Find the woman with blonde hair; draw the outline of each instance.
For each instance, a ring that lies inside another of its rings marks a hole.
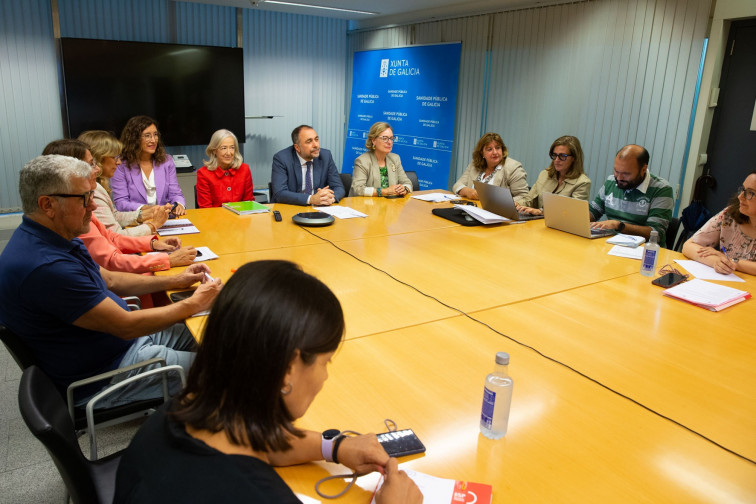
[[[479,197],[474,187],[474,181],[508,188],[516,201],[519,196],[523,196],[528,192],[527,175],[520,162],[508,157],[508,150],[499,134],[495,133],[487,133],[479,139],[473,152],[472,161],[467,167],[462,175],[453,187],[453,192],[462,197],[478,201]]]
[[[391,126],[385,122],[376,122],[371,127],[365,144],[368,151],[357,158],[354,163],[352,184],[349,196],[385,196],[404,196],[412,191],[412,183],[402,168],[400,156],[391,152],[395,138]]]
[[[551,164],[539,174],[536,182],[526,196],[520,198],[516,203],[520,212],[536,215],[543,215],[543,192],[549,192],[578,199],[588,200],[590,193],[591,181],[584,171],[583,160],[583,153],[580,142],[576,136],[562,136],[554,141],[549,150],[549,155],[552,160]]]
[[[109,181],[120,164],[120,156],[123,146],[120,141],[107,131],[99,130],[90,130],[79,135],[78,140],[87,145],[99,171],[94,196],[98,208],[93,211],[99,221],[110,231],[127,236],[141,236],[152,235],[167,221],[171,206],[164,207],[153,205],[142,205],[136,210],[125,212],[118,211],[114,205]]]
[[[230,131],[226,129],[219,129],[212,136],[210,142],[205,151],[208,156],[204,166],[197,171],[197,202],[199,208],[219,207],[224,203],[229,202],[250,201],[254,200],[253,189],[253,180],[249,166],[245,164],[239,150],[237,137]]]

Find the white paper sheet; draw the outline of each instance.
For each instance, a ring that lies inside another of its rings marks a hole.
[[[746,281],[733,274],[726,275],[718,273],[711,267],[693,260],[676,260],[675,261],[693,276],[699,279],[706,280],[735,281],[733,282],[744,282]]]
[[[633,248],[626,246],[618,245],[614,245],[607,254],[611,255],[634,259],[641,260],[643,255],[644,247],[640,246]]]
[[[428,202],[433,202],[435,203],[449,201],[459,199],[459,195],[436,192],[432,193],[417,195],[413,195],[410,197],[417,199]]]
[[[454,205],[454,207],[463,210],[477,220],[485,224],[492,224],[496,223],[509,222],[511,219],[506,218],[485,210],[481,208],[469,205]]]
[[[640,245],[645,243],[645,238],[638,236],[623,234],[618,234],[606,240],[607,243],[615,245],[619,245],[634,248]]]
[[[314,210],[326,213],[340,219],[361,218],[367,217],[367,214],[357,211],[349,207],[341,206],[330,206],[328,207],[314,207],[313,206]]]
[[[167,221],[164,226],[158,229],[157,232],[161,237],[166,236],[171,236],[185,234],[194,234],[199,233],[199,230],[193,225],[189,219],[173,219]]]
[[[193,262],[200,262],[215,259],[219,257],[214,253],[207,247],[195,247],[198,253]]]

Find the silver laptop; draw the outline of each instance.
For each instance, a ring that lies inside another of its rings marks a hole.
[[[545,226],[591,239],[608,236],[615,234],[614,230],[591,229],[590,220],[589,203],[587,201],[554,194],[549,192],[543,192]]]
[[[539,215],[520,214],[516,208],[514,200],[509,189],[476,181],[474,181],[474,187],[478,194],[483,209],[514,221],[523,221],[541,219],[544,217]]]

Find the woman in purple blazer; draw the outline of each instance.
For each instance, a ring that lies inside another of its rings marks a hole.
[[[121,164],[110,181],[114,204],[119,211],[130,211],[139,209],[143,205],[161,205],[177,203],[174,213],[182,216],[185,212],[185,200],[177,181],[175,164],[170,156],[166,153],[154,119],[146,116],[135,116],[128,121],[122,132],[120,140],[124,146],[121,156]]]

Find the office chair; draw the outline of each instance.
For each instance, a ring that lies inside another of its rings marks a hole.
[[[345,196],[349,196],[350,190],[351,190],[352,180],[352,174],[344,173],[340,173],[340,177],[345,190]]]
[[[21,414],[27,426],[34,436],[41,441],[52,458],[74,503],[81,504],[113,503],[116,471],[121,457],[121,452],[116,453],[95,461],[89,461],[83,455],[79,447],[74,426],[66,410],[66,406],[52,381],[36,366],[30,366],[24,370],[19,387],[18,398]]]
[[[97,460],[97,446],[95,426],[104,427],[115,425],[152,414],[156,408],[163,404],[168,398],[166,377],[164,375],[164,392],[163,397],[136,401],[110,408],[104,408],[93,411],[88,419],[86,407],[74,407],[73,394],[77,387],[101,380],[109,380],[115,375],[151,365],[163,366],[157,369],[163,369],[168,367],[163,359],[153,358],[130,366],[94,376],[87,379],[72,383],[67,390],[68,412],[75,428],[80,434],[88,433],[90,441],[90,459]],[[32,352],[17,335],[4,326],[0,325],[0,338],[22,371],[38,363]],[[110,392],[114,386],[110,386],[105,392]]]
[[[405,171],[405,173],[410,180],[412,184],[412,189],[413,191],[417,191],[421,188],[419,188],[419,183],[416,171]]]
[[[680,223],[680,219],[673,217],[669,221],[666,233],[666,240],[665,247],[670,250],[675,250],[675,242],[679,229]]]

